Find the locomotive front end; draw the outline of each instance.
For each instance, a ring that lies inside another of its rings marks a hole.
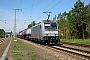
[[[54,21],[45,21],[44,24],[44,38],[43,36],[44,41],[48,44],[61,42],[60,41],[60,39],[58,33],[58,26],[56,22]]]

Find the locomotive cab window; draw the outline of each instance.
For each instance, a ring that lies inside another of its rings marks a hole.
[[[51,29],[53,30],[57,30],[57,24],[55,23],[51,23]]]
[[[56,31],[57,30],[57,26],[56,22],[51,22],[53,23],[44,23],[45,30],[47,30],[48,32],[48,30],[52,31]]]

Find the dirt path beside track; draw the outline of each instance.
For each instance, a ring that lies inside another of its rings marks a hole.
[[[4,42],[0,44],[0,59],[5,50],[7,46],[10,41],[10,38],[7,38]]]

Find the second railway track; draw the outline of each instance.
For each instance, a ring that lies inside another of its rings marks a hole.
[[[81,50],[73,48],[62,46],[48,46],[51,47],[59,51],[59,50],[64,52],[72,54],[72,55],[78,57],[76,58],[85,59],[89,60],[90,58],[90,52],[88,51]]]
[[[34,45],[39,48],[44,50],[48,53],[50,53],[50,54],[55,56],[59,58],[62,58],[62,60],[90,60],[90,51],[88,51],[80,49],[69,47],[68,47],[64,45],[59,44],[55,45],[56,44],[45,45],[47,46],[36,43],[32,43],[34,42],[30,43],[30,44]],[[29,41],[23,40],[24,41],[28,42],[29,44]]]

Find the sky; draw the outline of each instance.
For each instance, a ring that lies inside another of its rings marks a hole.
[[[15,11],[16,11],[16,31],[18,32],[27,28],[29,24],[33,21],[35,21],[37,23],[41,21],[42,20],[43,20],[47,19],[47,15],[44,13],[42,13],[48,11],[52,12],[51,15],[50,19],[52,19],[54,16],[60,14],[58,13],[62,13],[66,11],[67,12],[68,12],[73,8],[75,3],[76,3],[77,0],[0,0],[0,29],[3,29],[7,32],[14,31],[15,16]],[[90,0],[80,0],[86,5],[90,3]],[[19,10],[14,10],[16,9],[20,9]]]

